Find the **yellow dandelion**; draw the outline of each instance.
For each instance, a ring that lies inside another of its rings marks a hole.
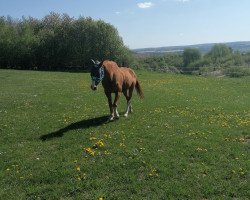
[[[100,140],[96,142],[96,145],[100,147],[104,147],[104,142],[101,140]]]
[[[95,148],[93,149],[104,147],[104,142],[102,140],[98,140],[93,146],[92,148]]]
[[[104,153],[106,155],[110,155],[111,153],[109,151],[105,150]]]
[[[79,171],[80,171],[80,166],[77,166],[76,170]]]
[[[93,156],[95,155],[95,151],[89,147],[90,148],[85,148],[85,152],[90,155]]]

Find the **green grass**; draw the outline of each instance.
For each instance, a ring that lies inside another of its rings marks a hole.
[[[250,155],[249,149],[250,131],[250,77],[237,79],[227,78],[208,78],[193,76],[171,75],[137,71],[138,75],[145,92],[145,100],[140,100],[137,95],[133,95],[133,103],[134,113],[127,118],[122,117],[118,120],[110,123],[104,123],[109,111],[106,98],[101,87],[95,92],[90,91],[90,79],[89,74],[81,73],[65,73],[0,70],[0,199],[98,199],[102,197],[106,199],[249,199],[250,195]],[[118,109],[121,113],[125,111],[125,97],[121,98]]]

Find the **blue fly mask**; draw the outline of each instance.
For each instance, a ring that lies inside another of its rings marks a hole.
[[[103,69],[102,64],[98,61],[95,62],[94,60],[91,61],[95,64],[94,65],[91,69],[91,78],[92,82],[91,87],[93,90],[96,90],[98,84],[103,80],[104,76],[104,67]]]

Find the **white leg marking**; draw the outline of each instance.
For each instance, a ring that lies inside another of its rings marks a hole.
[[[117,110],[117,106],[114,110],[115,116],[117,119],[120,117],[118,111]]]
[[[129,108],[129,113],[132,113],[133,111],[131,102]]]
[[[126,117],[128,117],[128,114],[130,110],[131,103],[129,102],[127,102],[127,107],[126,111],[124,115]]]
[[[114,116],[112,114],[109,119],[109,121],[113,121],[114,120]]]

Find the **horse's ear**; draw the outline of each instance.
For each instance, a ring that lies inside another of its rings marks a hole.
[[[94,63],[92,64],[96,64],[96,63],[92,58],[91,61]]]
[[[97,61],[98,62],[98,66],[101,67],[102,67],[104,61],[101,62]]]

